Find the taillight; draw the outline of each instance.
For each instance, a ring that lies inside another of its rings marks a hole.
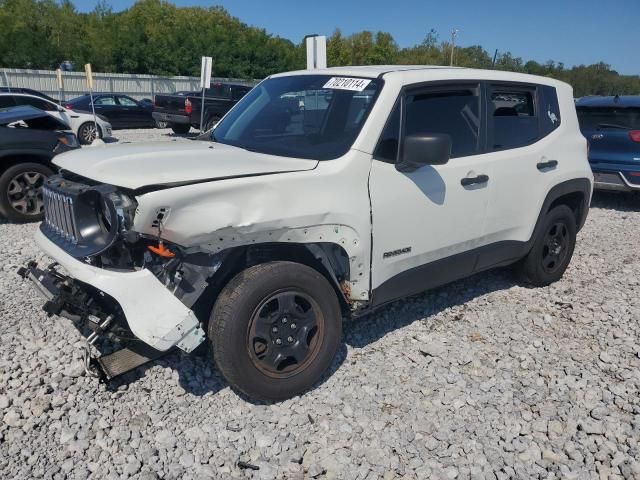
[[[629,132],[629,136],[631,140],[637,143],[640,143],[640,130],[632,130],[630,131]]]
[[[65,109],[72,110],[73,108],[74,107],[70,104],[65,104],[64,107]]]
[[[189,99],[185,99],[185,113],[190,114],[192,113],[192,104]]]

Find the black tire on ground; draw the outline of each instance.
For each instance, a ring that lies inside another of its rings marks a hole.
[[[575,216],[572,210],[566,205],[559,205],[548,212],[544,219],[539,233],[528,255],[518,263],[517,267],[522,278],[527,282],[535,286],[546,286],[559,280],[563,275],[571,260],[575,246],[577,230]]]
[[[98,124],[97,126],[92,122],[85,122],[79,127],[78,132],[78,137],[79,143],[83,145],[87,145],[91,144],[96,137],[96,126],[97,128],[97,134],[98,138],[102,138],[102,133]]]
[[[18,222],[40,221],[43,217],[42,188],[45,179],[54,173],[51,169],[41,164],[33,162],[25,162],[13,166],[4,171],[0,176],[0,214],[11,221]]]
[[[188,134],[191,128],[192,127],[188,124],[169,124],[170,128],[172,129],[175,134],[181,134],[179,135]]]
[[[336,293],[325,277],[312,268],[298,263],[279,261],[250,267],[236,275],[221,291],[211,313],[208,331],[218,369],[231,386],[252,398],[265,401],[280,401],[301,393],[315,384],[331,364],[341,339],[342,315]]]
[[[161,129],[166,129],[168,126],[168,122],[159,120],[154,120],[155,126],[156,128]]]
[[[220,117],[215,116],[208,119],[205,124],[205,127],[204,131],[207,132],[211,130],[218,123],[220,119]]]

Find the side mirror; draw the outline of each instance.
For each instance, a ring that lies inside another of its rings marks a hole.
[[[396,165],[396,169],[401,172],[412,172],[425,165],[439,165],[446,164],[450,158],[452,145],[451,138],[448,134],[432,133],[428,134],[413,134],[405,136],[402,146],[400,160]]]

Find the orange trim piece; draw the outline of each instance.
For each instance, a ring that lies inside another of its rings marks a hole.
[[[148,249],[153,253],[154,253],[159,256],[166,258],[170,258],[175,257],[175,253],[172,252],[165,247],[163,242],[159,240],[158,246],[148,246]]]

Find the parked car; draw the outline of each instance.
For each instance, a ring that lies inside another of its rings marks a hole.
[[[103,139],[112,137],[112,127],[105,117],[97,115],[95,120],[93,114],[80,111],[66,109],[57,104],[40,97],[33,96],[33,95],[9,93],[5,94],[0,94],[0,108],[16,106],[27,105],[40,109],[68,124],[70,128],[77,136],[81,144],[87,145],[92,143],[97,137]],[[96,124],[98,129],[96,134]]]
[[[0,87],[0,93],[19,93],[31,95],[46,99],[47,100],[54,103],[59,104],[59,100],[57,100],[39,91],[27,88],[18,87],[16,88],[12,87],[8,87]]]
[[[200,129],[202,92],[176,92],[175,95],[155,95],[153,118],[158,122],[162,122],[171,128],[176,134],[187,134],[192,127]],[[211,88],[205,90],[205,107],[203,119],[204,131],[210,130],[230,108],[242,98],[252,87],[242,85],[223,83],[212,84]]]
[[[126,95],[106,93],[108,94],[93,94],[95,111],[106,118],[110,122],[114,129],[139,128],[148,128],[156,125],[151,115],[152,111],[152,104],[144,102],[140,102]],[[65,108],[76,110],[81,110],[92,111],[90,94],[86,94],[68,101],[64,104]]]
[[[571,259],[578,233],[589,210],[593,178],[587,159],[587,142],[580,133],[570,85],[553,79],[515,73],[472,69],[386,66],[331,68],[273,75],[253,89],[213,128],[208,141],[121,145],[67,154],[56,161],[62,172],[46,182],[47,218],[36,235],[38,246],[66,272],[31,263],[19,271],[48,293],[47,312],[70,316],[102,333],[124,331],[158,352],[176,347],[189,353],[208,338],[213,347],[215,363],[230,385],[254,398],[277,401],[300,393],[317,382],[332,362],[341,338],[342,319],[359,316],[387,303],[493,267],[512,265],[535,287],[559,281]],[[109,379],[133,366],[126,350],[97,360]],[[67,225],[54,214],[62,208],[76,221]],[[513,106],[499,107],[499,96],[508,96]]]
[[[611,96],[597,97],[582,97],[575,103],[582,132],[589,142],[589,161],[594,174],[596,189],[620,191],[640,191],[640,96]]]
[[[42,188],[45,178],[53,174],[56,169],[51,161],[55,155],[80,147],[75,135],[64,122],[38,109],[28,106],[10,108],[0,108],[0,215],[13,221],[34,221],[41,220],[43,216],[43,205]]]

